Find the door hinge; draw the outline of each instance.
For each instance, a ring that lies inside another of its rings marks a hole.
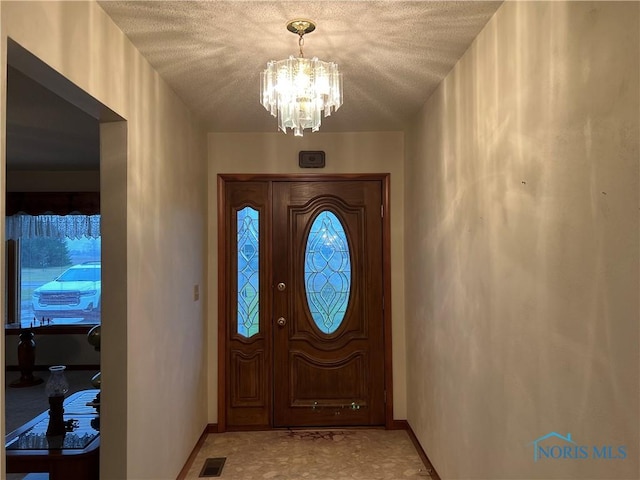
[[[381,212],[381,218],[384,218],[384,205],[381,205],[380,214]]]

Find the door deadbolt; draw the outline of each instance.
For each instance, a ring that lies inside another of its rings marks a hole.
[[[279,283],[278,282],[277,288],[279,291],[283,291],[287,288],[286,287],[285,283],[281,283],[283,282]]]
[[[277,325],[281,327],[285,326],[286,324],[286,319],[283,317],[279,317],[276,321]]]

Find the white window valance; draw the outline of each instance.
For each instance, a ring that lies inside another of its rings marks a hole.
[[[101,236],[100,223],[100,215],[84,215],[80,214],[60,215],[38,215],[17,214],[6,217],[6,239],[34,238],[63,238],[78,239],[83,237],[92,238],[97,238]]]

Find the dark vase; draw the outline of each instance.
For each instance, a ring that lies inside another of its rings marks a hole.
[[[34,377],[33,372],[35,361],[35,351],[36,343],[34,339],[34,333],[30,330],[24,330],[19,334],[18,353],[18,361],[21,374],[21,378],[9,384],[12,387],[25,387],[37,385],[43,382],[42,378]]]

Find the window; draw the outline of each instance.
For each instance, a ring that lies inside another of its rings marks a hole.
[[[93,233],[80,229],[63,229],[63,225],[72,221],[76,227],[81,218],[66,219],[73,216],[45,215],[48,228],[42,228],[43,222],[36,228],[27,228],[22,225],[18,229],[14,225],[9,228],[22,233],[15,239],[14,269],[10,269],[8,285],[11,291],[11,284],[15,285],[15,307],[8,317],[12,324],[23,328],[34,326],[91,325],[101,323],[101,238],[99,234],[99,215],[91,216],[93,223]],[[36,222],[37,217],[23,218],[23,223]],[[77,238],[68,238],[68,234],[72,234]]]
[[[259,332],[259,227],[259,212],[252,208],[246,207],[237,212],[237,310],[237,317],[238,334],[246,338],[250,338]]]
[[[305,255],[305,282],[307,302],[315,324],[324,334],[332,334],[338,329],[344,318],[347,309],[351,287],[351,259],[348,242],[343,225],[335,214],[328,210],[324,210],[317,216],[312,225],[307,240]]]

